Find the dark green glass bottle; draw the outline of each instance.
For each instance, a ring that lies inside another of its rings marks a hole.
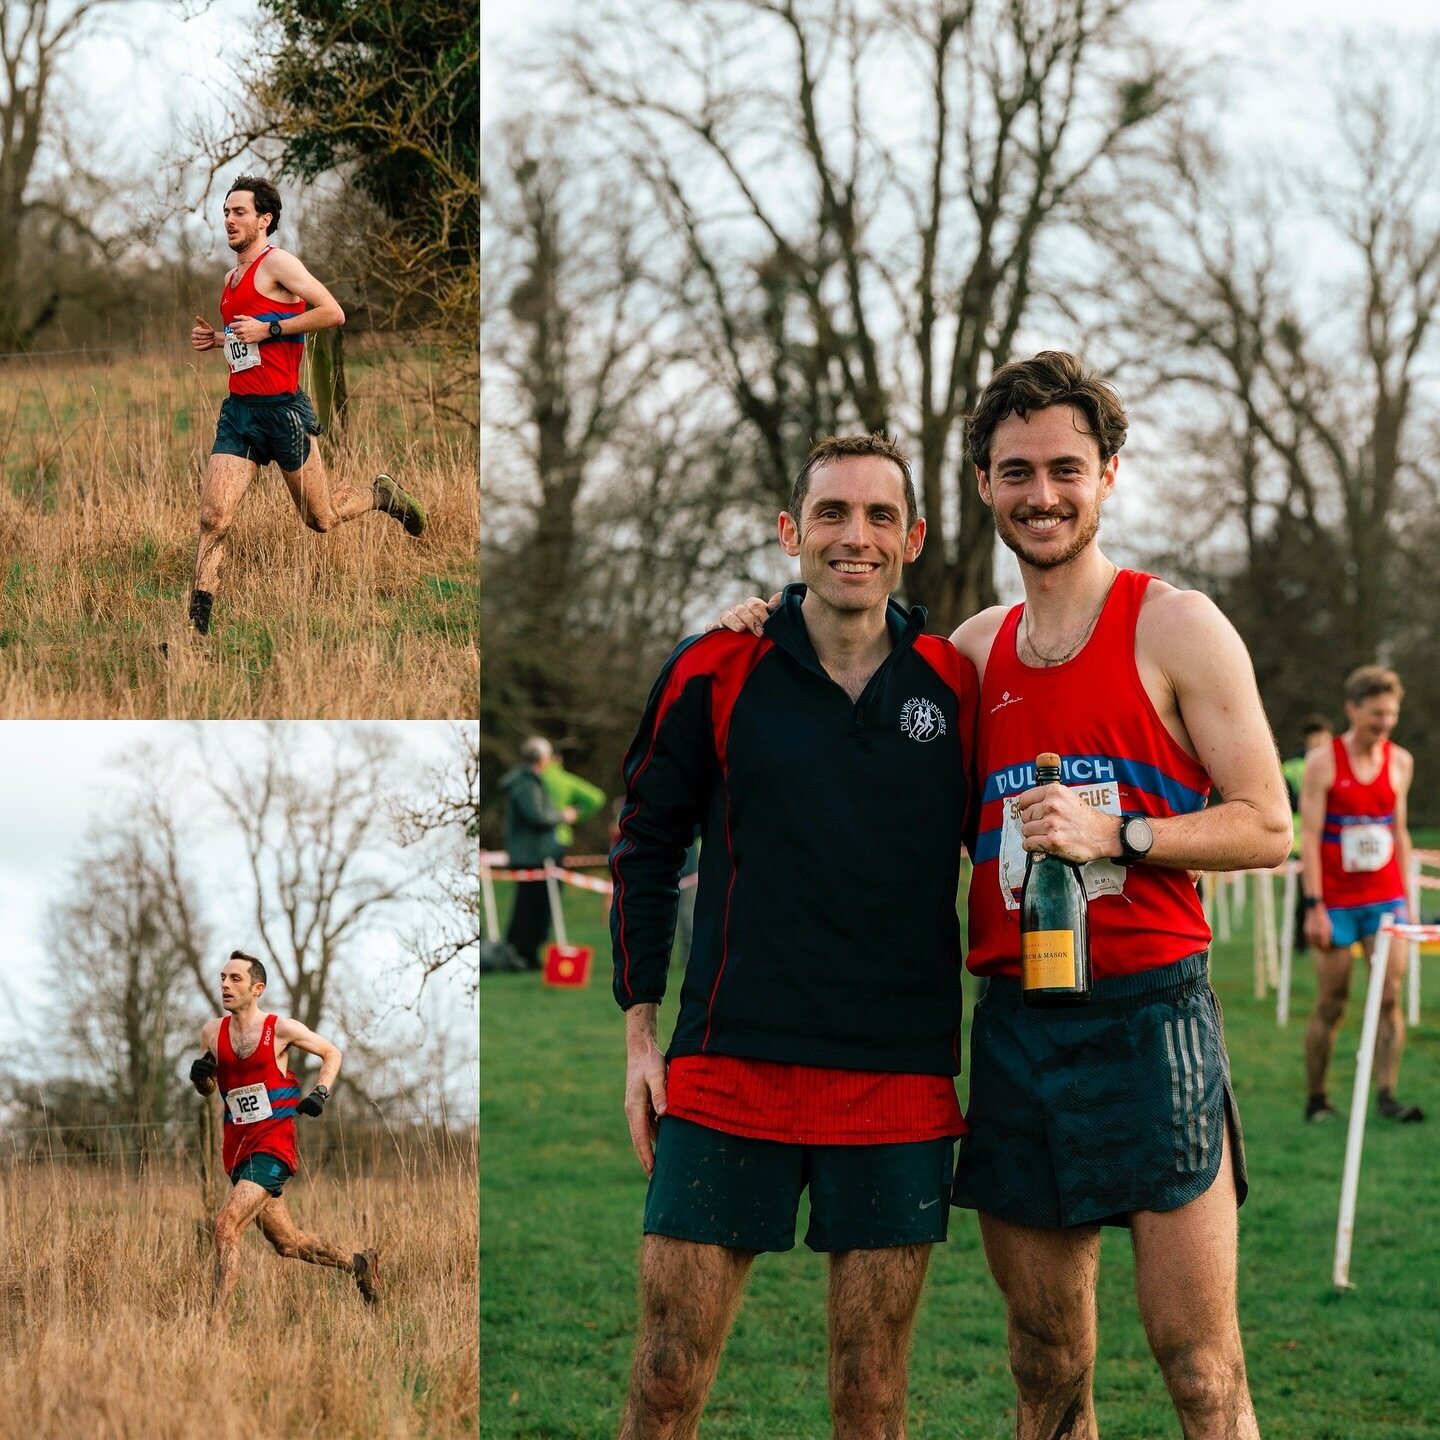
[[[1080,865],[1057,856],[1028,852],[1020,908],[1022,990],[1026,1004],[1042,1007],[1074,1006],[1088,1002],[1091,978],[1088,938],[1088,903]],[[1046,751],[1036,758],[1036,785],[1060,781],[1060,756]]]

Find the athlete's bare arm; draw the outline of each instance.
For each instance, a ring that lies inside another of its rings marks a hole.
[[[967,619],[950,636],[952,645],[975,666],[979,680],[983,683],[985,668],[996,635],[1008,611],[1008,606],[992,606]]]
[[[274,1038],[277,1060],[286,1048],[292,1046],[320,1058],[321,1066],[316,1084],[332,1090],[342,1064],[342,1053],[337,1047],[296,1020],[280,1017],[276,1021]]]
[[[1273,737],[1265,716],[1248,651],[1232,625],[1206,595],[1152,583],[1137,623],[1137,668],[1161,722],[1180,746],[1199,760],[1222,797],[1220,802],[1190,814],[1153,818],[1154,845],[1148,863],[1174,868],[1220,871],[1280,865],[1288,853],[1292,839],[1290,812]],[[1043,849],[1079,862],[1120,856],[1119,819],[1085,805],[1070,788],[1054,784],[1023,793],[1016,801],[1025,814],[1023,832],[1028,849]]]
[[[260,293],[284,301],[304,300],[309,308],[299,315],[286,317],[279,322],[283,336],[291,336],[343,326],[345,321],[344,311],[328,289],[310,273],[299,259],[288,252],[275,248],[265,257],[255,284]],[[231,323],[232,332],[247,343],[255,343],[270,338],[269,323],[247,316],[237,316]]]
[[[1337,776],[1333,748],[1327,744],[1313,749],[1306,754],[1300,797],[1302,881],[1302,895],[1323,900],[1321,849],[1327,796]],[[1332,935],[1328,912],[1323,904],[1307,906],[1302,924],[1307,941],[1321,950],[1330,948]]]
[[[1412,847],[1408,829],[1408,793],[1413,777],[1414,763],[1412,754],[1401,747],[1392,745],[1391,760],[1391,782],[1396,796],[1393,833],[1396,859],[1399,866],[1407,901],[1407,914],[1411,887],[1411,861]],[[1420,923],[1419,914],[1408,914],[1412,923]]]

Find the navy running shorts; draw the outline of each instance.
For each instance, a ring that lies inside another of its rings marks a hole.
[[[302,469],[310,453],[311,437],[324,433],[309,398],[302,390],[274,396],[228,395],[222,404],[211,454],[230,454],[249,460],[260,466],[275,462],[283,472],[296,473]]]
[[[273,1196],[279,1197],[285,1184],[294,1172],[277,1157],[265,1152],[256,1152],[245,1158],[228,1175],[234,1185],[245,1179],[259,1185]]]
[[[952,1203],[1016,1223],[1051,1228],[1088,1224],[1126,1225],[1131,1212],[1173,1210],[1206,1193],[1218,1174],[1227,1126],[1238,1202],[1247,1192],[1242,1133],[1231,1084],[1219,1005],[1209,986],[1205,952],[1154,970],[1097,981],[1088,1005],[1049,1009],[1028,1007],[1016,979],[993,977],[972,1018],[968,1128],[957,1158]]]
[[[645,1202],[644,1232],[749,1251],[783,1251],[793,1249],[800,1194],[809,1186],[811,1214],[805,1244],[818,1252],[936,1243],[946,1240],[954,1142],[950,1139],[888,1144],[800,1145],[738,1136],[668,1115],[659,1121],[655,1167]]]

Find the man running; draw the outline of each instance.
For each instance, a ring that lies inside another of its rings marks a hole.
[[[218,1086],[224,1106],[223,1165],[234,1187],[213,1224],[216,1249],[212,1311],[222,1317],[227,1313],[239,1271],[240,1237],[253,1220],[279,1256],[348,1271],[367,1305],[375,1305],[379,1297],[378,1254],[372,1249],[354,1253],[297,1228],[282,1197],[283,1186],[296,1170],[295,1114],[320,1117],[343,1061],[339,1049],[297,1021],[265,1013],[258,1006],[267,979],[262,961],[235,950],[221,972],[221,1000],[226,1016],[207,1022],[201,1033],[203,1054],[191,1065],[190,1078],[199,1094],[209,1096]],[[282,1062],[290,1046],[320,1058],[319,1082],[302,1101],[296,1078]]]
[[[1403,923],[1407,917],[1406,881],[1411,869],[1406,803],[1414,769],[1412,755],[1389,738],[1398,721],[1404,690],[1396,672],[1372,664],[1355,670],[1344,683],[1345,707],[1349,726],[1343,735],[1307,753],[1301,792],[1302,856],[1306,936],[1316,948],[1317,1002],[1306,1028],[1307,1122],[1336,1116],[1325,1089],[1327,1070],[1347,1002],[1353,966],[1352,946],[1359,941],[1368,963],[1380,927],[1388,915]],[[1421,1107],[1394,1099],[1406,1029],[1399,993],[1408,962],[1408,946],[1396,943],[1390,949],[1376,1041],[1375,1070],[1379,1114],[1405,1123],[1423,1120]]]
[[[226,239],[238,262],[225,279],[220,302],[223,332],[198,315],[190,336],[194,351],[221,351],[229,367],[229,395],[222,404],[210,460],[201,494],[200,529],[189,617],[197,632],[207,635],[225,539],[242,497],[264,464],[277,463],[305,525],[321,534],[374,509],[395,517],[413,537],[423,533],[425,510],[388,475],[378,475],[367,491],[345,484],[330,488],[319,451],[310,440],[322,432],[308,396],[298,386],[305,334],[344,325],[344,312],[327,288],[312,276],[298,258],[268,242],[280,222],[281,202],[277,189],[262,177],[240,176],[224,199]]]

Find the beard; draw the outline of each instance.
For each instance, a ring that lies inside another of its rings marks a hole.
[[[1061,550],[1036,553],[1028,550],[1025,535],[997,510],[992,510],[998,535],[1004,545],[1026,564],[1036,569],[1046,570],[1067,564],[1073,560],[1091,544],[1098,532],[1101,516],[1099,496],[1088,512],[1076,512],[1080,528],[1071,543]],[[1031,512],[1023,518],[1032,518],[1040,512]]]

